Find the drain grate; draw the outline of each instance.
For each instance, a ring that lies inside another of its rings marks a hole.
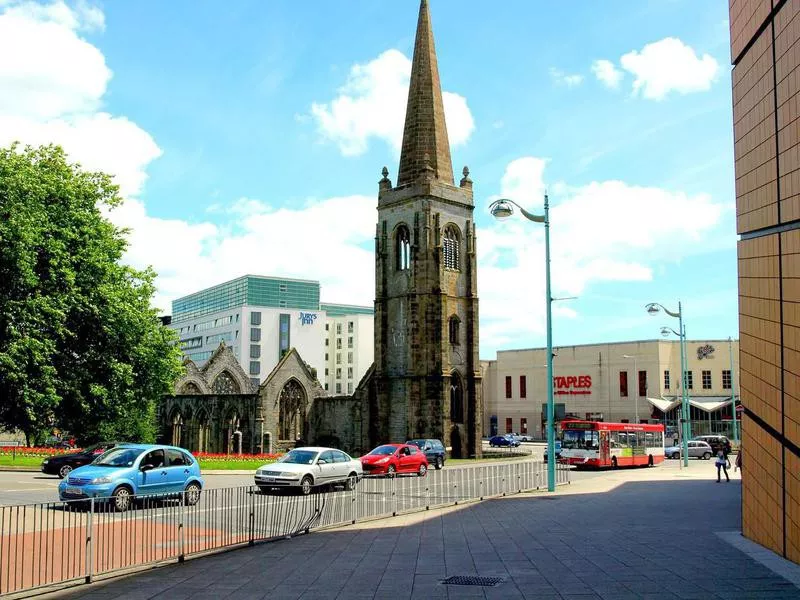
[[[442,583],[446,585],[458,585],[481,586],[494,586],[502,582],[504,580],[499,577],[462,576],[452,576],[443,580]]]

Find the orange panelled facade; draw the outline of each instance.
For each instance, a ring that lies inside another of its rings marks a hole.
[[[730,0],[731,45],[737,214],[740,330],[740,357],[741,397],[745,410],[742,420],[743,471],[742,506],[743,534],[795,562],[800,563],[800,120],[800,0]]]

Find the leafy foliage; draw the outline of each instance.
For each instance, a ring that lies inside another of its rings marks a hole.
[[[23,149],[16,145],[0,150],[0,399],[0,426],[24,431],[29,444],[41,439],[55,425],[75,433],[82,444],[104,439],[153,440],[155,433],[155,401],[169,390],[182,369],[174,332],[162,326],[151,304],[155,275],[151,269],[140,271],[120,263],[127,246],[125,231],[114,226],[101,212],[118,206],[122,201],[108,174],[81,171],[78,165],[69,164],[63,150],[54,146]]]

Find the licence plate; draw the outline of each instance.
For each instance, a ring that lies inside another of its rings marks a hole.
[[[66,489],[66,493],[72,495],[83,495],[83,491],[79,488],[75,487],[67,487]]]

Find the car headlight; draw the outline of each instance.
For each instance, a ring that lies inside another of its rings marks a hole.
[[[102,477],[94,478],[91,482],[91,484],[104,484],[111,483],[112,479],[110,477],[104,476]]]
[[[47,464],[49,463],[49,459],[44,459],[42,464]]]
[[[388,457],[384,458],[383,458],[377,461],[377,464],[384,464],[388,462],[389,462],[390,458]]]
[[[300,478],[298,473],[290,472],[281,472],[279,477],[292,479],[296,479]]]

